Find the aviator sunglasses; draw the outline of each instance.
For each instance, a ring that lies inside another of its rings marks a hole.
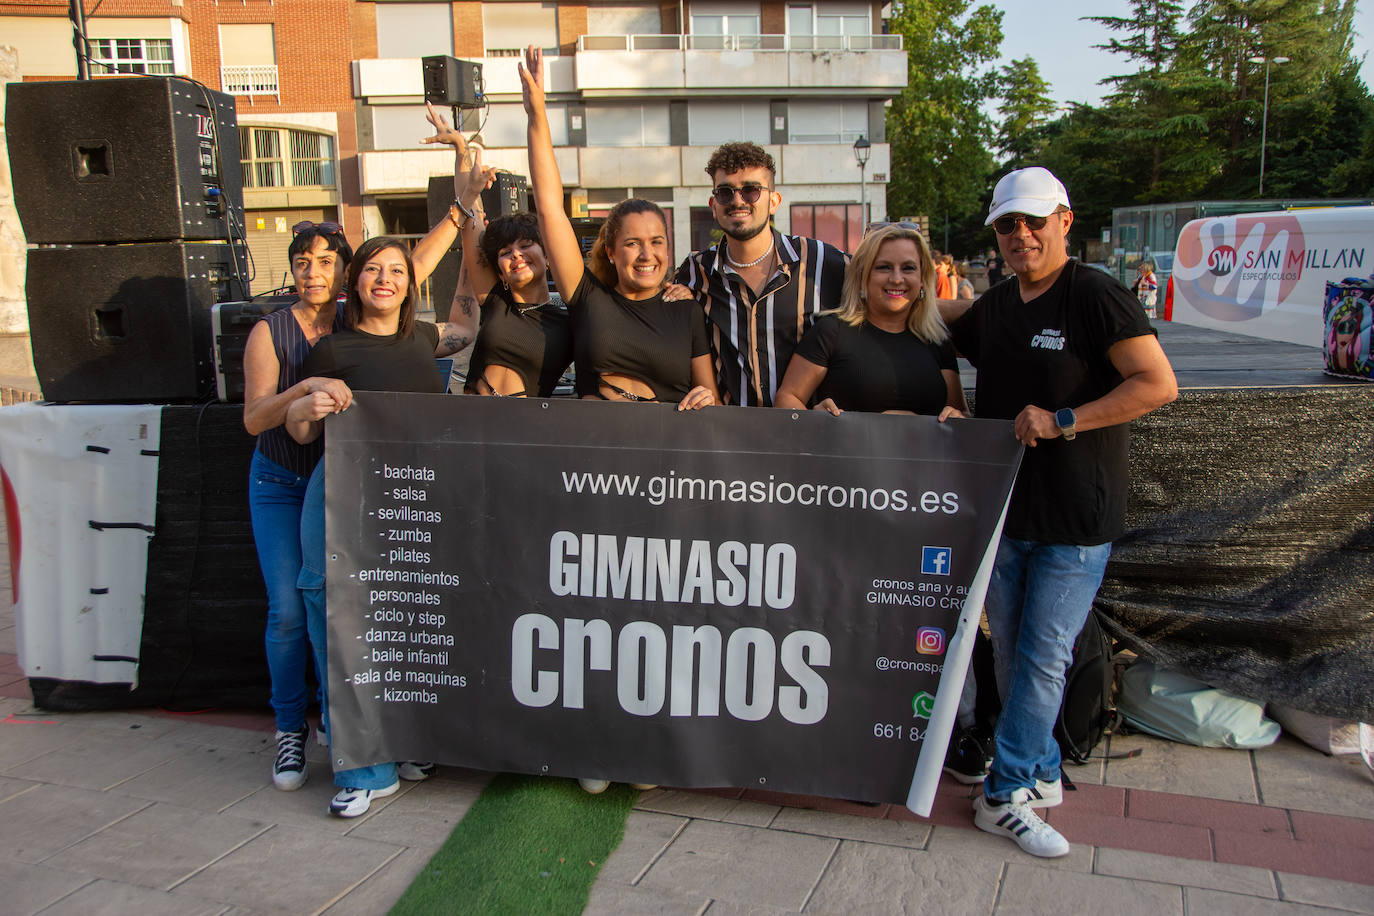
[[[992,226],[999,235],[1010,235],[1015,231],[1018,223],[1023,223],[1028,230],[1035,231],[1043,229],[1048,221],[1048,216],[1033,216],[1022,214],[1014,214],[1000,217],[992,222]]]
[[[751,205],[757,202],[762,194],[769,189],[764,186],[756,184],[748,184],[739,188],[726,185],[717,186],[712,193],[714,198],[720,205],[725,206],[729,205],[737,194],[744,203]]]

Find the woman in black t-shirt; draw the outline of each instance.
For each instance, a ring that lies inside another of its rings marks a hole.
[[[541,52],[531,45],[520,68],[528,126],[529,162],[542,239],[556,286],[568,304],[573,322],[578,394],[585,398],[676,403],[680,409],[693,409],[719,403],[703,309],[693,300],[665,301],[663,292],[670,265],[665,214],[656,204],[640,199],[625,200],[612,209],[592,250],[590,269],[583,261],[581,248],[563,207],[563,187],[554,155],[541,82]]]
[[[341,401],[328,390],[313,391],[293,401],[286,411],[285,428],[296,441],[306,445],[323,435],[325,419],[349,406],[353,391],[394,391],[442,393],[447,385],[434,359],[453,351],[451,346],[441,345],[437,326],[415,319],[419,294],[413,266],[402,240],[378,236],[360,245],[349,266],[349,292],[343,315],[344,328],[322,339],[306,358],[303,369],[307,374],[340,380],[349,400]],[[327,671],[325,595],[324,461],[317,465],[307,487],[300,527],[302,567],[298,583],[306,608],[307,622],[319,672]],[[396,792],[399,778],[424,779],[432,768],[428,763],[389,763],[335,772],[334,779],[340,790],[332,799],[329,810],[340,817],[355,817],[367,812],[372,800]]]
[[[951,416],[962,417],[967,409],[953,349],[935,303],[936,273],[927,243],[919,232],[894,223],[868,234],[859,246],[846,273],[840,308],[822,314],[805,334],[789,364],[774,401],[775,408],[802,409],[816,397],[816,407],[837,415],[845,410],[936,415],[942,421]]]

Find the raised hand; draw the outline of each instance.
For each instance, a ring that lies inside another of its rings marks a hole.
[[[531,44],[526,48],[523,62],[518,65],[522,86],[522,98],[527,114],[544,108],[545,96],[543,85],[542,50]]]
[[[423,138],[421,142],[427,144],[441,144],[453,147],[459,155],[466,158],[469,150],[468,143],[461,133],[455,127],[450,125],[446,117],[434,107],[432,103],[426,102],[426,120],[434,127],[436,132],[434,136]]]

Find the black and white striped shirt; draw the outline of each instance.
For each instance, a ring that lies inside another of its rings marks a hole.
[[[678,268],[675,280],[691,289],[706,310],[717,379],[725,402],[746,406],[772,406],[773,398],[798,342],[819,311],[839,306],[848,256],[833,246],[814,239],[783,235],[773,229],[779,264],[758,297],[727,263],[724,254],[725,239],[713,248],[692,253]]]

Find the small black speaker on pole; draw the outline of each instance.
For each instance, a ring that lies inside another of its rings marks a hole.
[[[426,101],[461,109],[479,108],[486,104],[481,63],[457,59],[446,55],[437,55],[422,58],[423,80]]]

